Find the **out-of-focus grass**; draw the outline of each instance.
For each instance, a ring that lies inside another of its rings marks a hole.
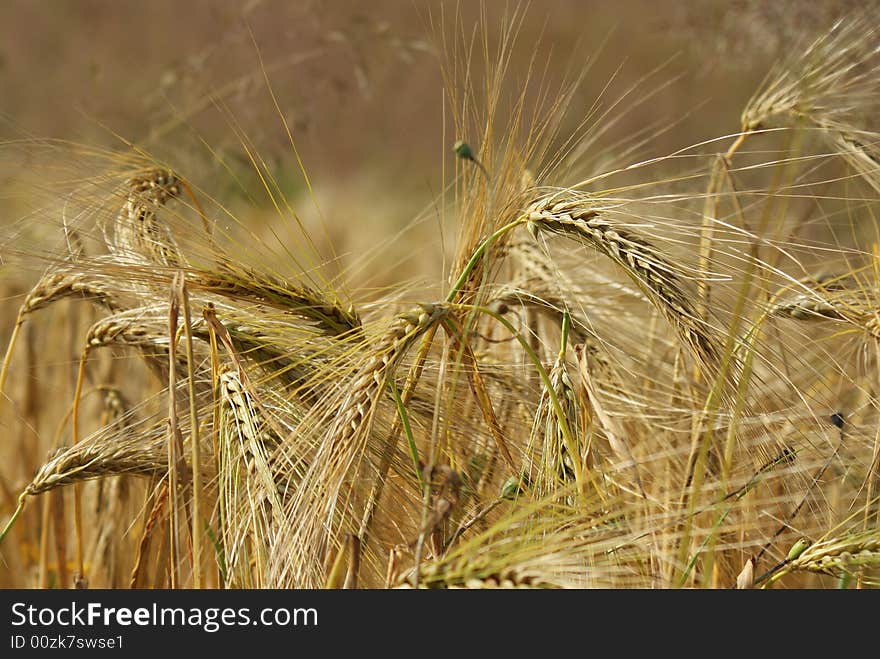
[[[367,249],[375,235],[388,235],[412,219],[443,184],[441,174],[449,144],[459,136],[452,135],[451,117],[443,111],[443,90],[432,33],[444,15],[462,12],[464,24],[476,31],[483,10],[489,41],[497,40],[506,12],[503,3],[406,2],[381,0],[366,7],[336,0],[294,3],[266,0],[243,3],[187,2],[118,3],[99,0],[44,3],[13,0],[0,4],[0,139],[54,138],[123,149],[127,140],[172,163],[192,180],[219,183],[210,190],[233,209],[248,208],[248,223],[257,233],[271,232],[272,208],[241,144],[244,138],[277,175],[282,189],[304,215],[317,215],[266,84],[268,77],[318,197],[320,210],[331,222],[340,255]],[[622,138],[660,120],[678,122],[651,141],[659,152],[715,135],[714,125],[736,125],[738,101],[748,94],[782,46],[793,18],[778,14],[759,26],[764,9],[709,2],[657,10],[656,3],[634,0],[616,3],[549,0],[531,8],[522,24],[511,59],[511,69],[530,86],[553,88],[576,67],[592,59],[589,76],[572,101],[586,112],[603,93],[608,105],[620,92],[653,73],[652,87],[668,82],[672,88],[634,109],[612,130]],[[0,162],[0,224],[6,225],[39,206],[17,182],[28,163]],[[41,167],[40,179],[63,176],[52,168]],[[799,9],[799,21],[824,11]],[[480,76],[480,53],[474,53],[474,74]],[[391,188],[393,195],[374,192]]]

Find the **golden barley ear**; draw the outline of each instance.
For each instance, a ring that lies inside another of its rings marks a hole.
[[[155,169],[125,181],[125,202],[117,217],[113,239],[109,246],[121,261],[144,262],[169,267],[178,267],[187,264],[175,240],[170,226],[159,214],[160,209],[181,193],[182,188],[179,179],[172,171],[161,169]]]
[[[528,219],[527,227],[536,241],[542,233],[559,234],[576,241],[608,257],[624,270],[633,282],[641,288],[654,305],[670,322],[693,355],[711,370],[715,370],[723,352],[719,339],[709,325],[699,317],[692,302],[692,297],[673,263],[646,239],[627,227],[615,222],[603,212],[589,196],[565,190],[560,190],[546,194],[525,208],[524,214]]]

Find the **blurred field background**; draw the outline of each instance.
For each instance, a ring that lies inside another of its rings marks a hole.
[[[243,147],[245,139],[278,178],[283,191],[317,241],[319,252],[337,254],[337,272],[357,264],[360,255],[420,217],[424,219],[364,274],[363,296],[403,281],[436,286],[449,267],[449,255],[437,248],[439,219],[430,206],[448,180],[454,140],[470,136],[455,134],[445,103],[440,67],[443,17],[461,13],[463,24],[477,28],[483,11],[490,41],[496,40],[512,5],[502,2],[470,3],[382,0],[372,2],[251,0],[246,2],[62,0],[54,2],[6,0],[0,4],[0,139],[8,148],[0,157],[0,259],[0,345],[6,345],[19,306],[43,264],[20,256],[47,254],[58,245],[56,218],[41,218],[53,190],[70,180],[77,167],[69,161],[56,167],[45,153],[31,157],[17,145],[44,138],[124,151],[133,143],[173,166],[237,215],[244,225],[229,231],[252,235],[283,252],[289,219],[280,216],[264,194]],[[739,129],[741,109],[777,59],[848,12],[880,3],[832,0],[826,2],[713,0],[696,2],[544,0],[530,4],[517,36],[510,65],[512,84],[558,86],[570,71],[593,59],[591,71],[571,102],[574,108],[609,102],[635,85],[634,100],[657,90],[610,129],[608,145],[657,122],[666,127],[651,141],[650,152],[656,156]],[[33,368],[30,378],[18,378],[9,394],[20,406],[0,412],[0,517],[7,517],[56,430],[46,420],[64,418],[86,320],[76,319],[68,328],[62,308],[53,327],[35,328],[14,363],[17,369]],[[46,585],[49,575],[30,572],[25,564],[0,565],[0,587]],[[311,198],[266,83],[266,74],[313,187]],[[34,532],[22,554],[36,556],[38,537]],[[540,75],[525,82],[532,58]],[[120,368],[118,359],[106,358],[101,369]],[[41,508],[28,508],[34,529]],[[107,583],[120,586],[126,578],[116,574]],[[30,456],[10,449],[33,445]],[[573,110],[572,123],[583,115]]]
[[[53,138],[118,149],[123,137],[182,169],[197,183],[211,182],[210,193],[233,205],[240,195],[217,158],[233,165],[246,184],[258,185],[235,131],[242,132],[285,184],[298,212],[308,219],[315,209],[304,201],[305,186],[259,65],[261,56],[281,109],[293,133],[321,209],[328,218],[353,218],[328,223],[339,254],[355,253],[374,236],[401,226],[418,214],[441,187],[443,166],[455,137],[443,115],[444,93],[440,70],[439,25],[458,11],[475,30],[482,10],[490,37],[496,39],[513,4],[501,2],[471,3],[382,0],[368,5],[328,1],[175,2],[164,0],[149,3],[66,0],[47,2],[8,0],[0,8],[0,139]],[[612,129],[609,143],[656,122],[675,124],[652,139],[651,152],[661,154],[717,136],[718,127],[737,127],[741,108],[775,60],[812,33],[865,3],[847,0],[817,2],[740,0],[670,3],[661,7],[647,0],[597,1],[547,0],[533,4],[526,13],[511,59],[512,81],[525,80],[530,60],[537,54],[538,70],[548,89],[559,86],[567,72],[592,61],[590,73],[573,100],[569,127],[602,96],[607,104],[643,79],[651,78],[630,96],[635,99],[665,83],[667,87],[630,112]],[[32,209],[27,193],[16,194],[16,181],[28,168],[3,160],[0,221],[7,225]],[[266,198],[247,200],[248,222],[257,228],[273,218]],[[425,274],[424,263],[409,264],[412,274]],[[395,194],[375,194],[392,186]]]

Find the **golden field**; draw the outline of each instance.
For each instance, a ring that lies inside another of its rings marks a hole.
[[[0,375],[0,586],[39,588],[498,588],[859,588],[876,586],[880,561],[878,518],[880,289],[879,25],[870,3],[683,3],[660,15],[651,2],[587,3],[560,0],[529,5],[372,2],[368,13],[341,2],[162,3],[7,3],[0,10],[4,49],[0,54],[0,284],[5,357]]]

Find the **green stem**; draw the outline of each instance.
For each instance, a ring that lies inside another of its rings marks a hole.
[[[472,272],[490,245],[499,238],[518,226],[525,222],[525,216],[520,216],[515,220],[497,230],[483,241],[471,257],[458,279],[453,286],[445,301],[452,304]]]
[[[0,546],[9,532],[21,514],[24,508],[27,495],[23,493],[19,498],[17,507],[12,516],[9,520],[0,534]]]
[[[420,489],[425,487],[421,471],[419,468],[419,462],[418,451],[411,428],[407,411],[395,382],[391,379],[390,384],[396,403],[403,430],[407,439],[408,444],[413,462],[414,469],[420,485]]]

